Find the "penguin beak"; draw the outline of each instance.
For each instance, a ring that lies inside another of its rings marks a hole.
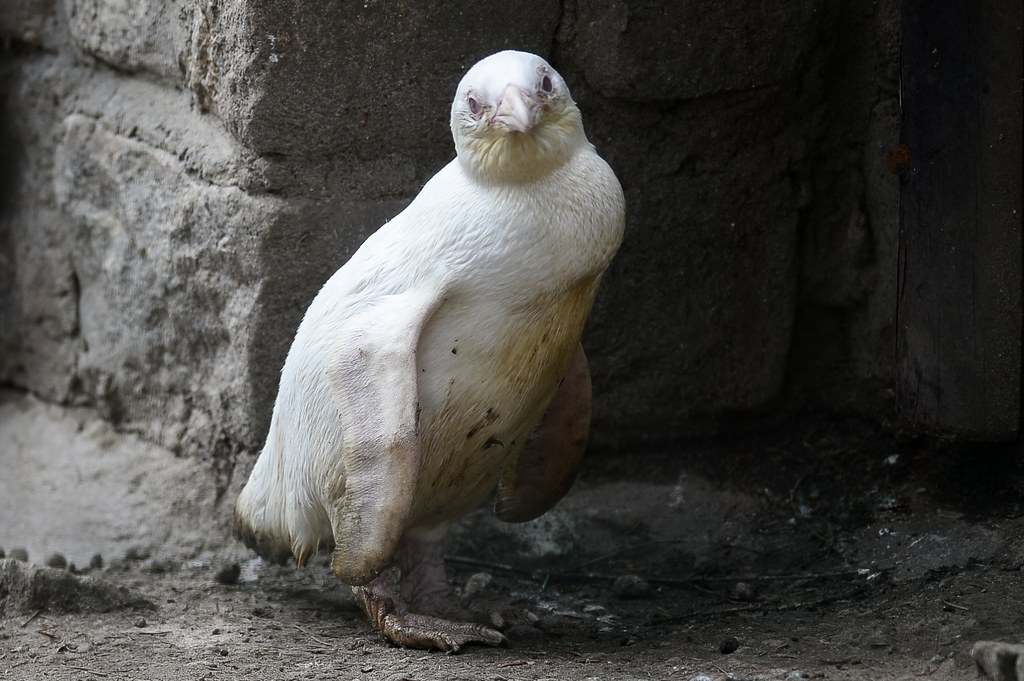
[[[509,84],[498,99],[496,110],[491,119],[491,124],[501,125],[511,131],[522,133],[528,133],[537,123],[542,104],[517,86]]]

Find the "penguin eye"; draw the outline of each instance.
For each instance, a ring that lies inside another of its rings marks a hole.
[[[475,116],[479,116],[482,111],[482,106],[479,100],[474,97],[470,95],[467,100],[469,109],[471,113]]]
[[[541,88],[543,92],[550,94],[553,90],[553,83],[550,77],[545,74],[542,79],[541,84]]]

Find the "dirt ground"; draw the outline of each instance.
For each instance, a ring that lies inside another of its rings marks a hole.
[[[377,681],[584,679],[977,679],[969,649],[976,640],[1020,641],[1024,633],[1024,459],[1014,447],[946,447],[925,441],[897,442],[864,424],[808,418],[764,431],[744,428],[725,440],[638,452],[598,452],[591,458],[571,494],[550,514],[528,525],[503,525],[481,510],[454,530],[449,550],[448,572],[465,605],[486,620],[500,613],[510,642],[505,648],[469,647],[455,656],[389,647],[375,634],[321,559],[303,571],[266,565],[223,536],[224,511],[235,488],[220,496],[204,471],[108,427],[86,410],[59,409],[16,394],[0,398],[0,458],[0,544],[9,555],[23,545],[36,565],[57,550],[83,569],[97,552],[104,563],[60,582],[78,596],[58,598],[43,588],[18,586],[18,575],[53,575],[49,570],[0,561],[0,679],[325,679]]]

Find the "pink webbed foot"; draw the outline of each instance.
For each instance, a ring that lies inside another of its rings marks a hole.
[[[502,645],[507,641],[501,632],[483,625],[449,618],[464,615],[445,579],[441,542],[405,539],[400,550],[401,575],[400,586],[396,584],[397,571],[392,567],[364,586],[351,587],[355,598],[370,620],[387,641],[403,647],[441,650],[449,653],[456,653],[466,644]]]
[[[457,653],[465,644],[476,643],[491,645],[499,645],[505,642],[505,636],[496,630],[476,623],[462,622],[409,612],[387,583],[383,575],[366,586],[351,587],[356,599],[370,620],[386,640],[399,646],[422,649],[437,649],[449,653]]]

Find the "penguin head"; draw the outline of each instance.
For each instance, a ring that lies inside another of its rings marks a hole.
[[[481,60],[468,71],[458,86],[451,113],[451,126],[459,161],[470,175],[483,182],[514,183],[528,182],[544,176],[568,161],[580,145],[587,144],[580,113],[562,77],[541,57],[525,52],[503,51]]]

